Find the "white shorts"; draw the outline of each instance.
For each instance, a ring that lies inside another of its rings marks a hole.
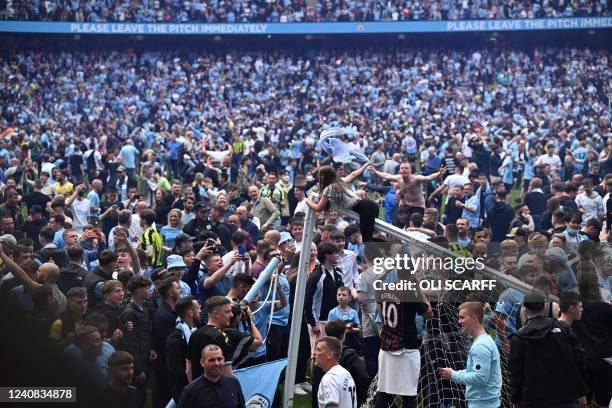
[[[378,358],[378,391],[393,395],[416,396],[420,372],[420,367],[421,363],[420,352],[418,349],[412,350],[403,349],[395,352],[380,350]]]

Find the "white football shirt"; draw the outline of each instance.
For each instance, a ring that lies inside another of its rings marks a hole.
[[[322,379],[318,391],[318,404],[320,408],[325,408],[331,405],[337,406],[339,408],[356,408],[358,407],[355,383],[350,373],[340,365],[336,365],[325,374]]]

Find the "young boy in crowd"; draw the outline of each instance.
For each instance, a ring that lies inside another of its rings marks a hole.
[[[348,346],[359,352],[362,350],[360,338],[361,328],[360,321],[356,310],[353,309],[348,305],[351,300],[351,293],[348,287],[343,286],[338,288],[336,297],[337,299],[338,305],[328,313],[328,321],[336,320],[337,319],[343,321],[346,325],[347,331],[344,345]]]

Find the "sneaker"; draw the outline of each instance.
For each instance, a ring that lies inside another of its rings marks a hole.
[[[303,390],[308,393],[312,393],[312,386],[311,384],[307,382],[302,382],[304,383],[299,384],[302,389]]]
[[[297,395],[307,395],[308,393],[303,389],[302,388],[300,384],[296,384],[294,388],[294,394]]]

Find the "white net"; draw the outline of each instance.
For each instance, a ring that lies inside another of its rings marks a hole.
[[[460,271],[438,266],[431,268],[417,268],[416,275],[422,280],[457,280],[470,281],[495,280],[496,286],[494,290],[485,291],[479,290],[439,290],[425,292],[431,303],[434,314],[433,318],[425,321],[417,317],[417,323],[422,341],[421,351],[421,367],[416,406],[424,408],[452,408],[467,407],[465,396],[465,387],[441,378],[437,368],[449,367],[455,370],[465,369],[469,349],[471,345],[471,339],[463,333],[458,322],[458,306],[468,300],[480,300],[492,306],[487,311],[485,317],[485,328],[495,339],[496,331],[492,321],[496,302],[505,290],[527,292],[527,285],[487,267],[483,269]],[[414,258],[424,257],[432,259],[460,258],[454,253],[433,243],[410,238],[402,234],[400,252],[408,254]],[[500,353],[503,377],[502,400],[501,407],[512,407],[507,386],[508,360],[508,352],[500,349]],[[365,407],[376,407],[377,377],[371,385]],[[388,407],[403,407],[402,399],[398,396]]]

